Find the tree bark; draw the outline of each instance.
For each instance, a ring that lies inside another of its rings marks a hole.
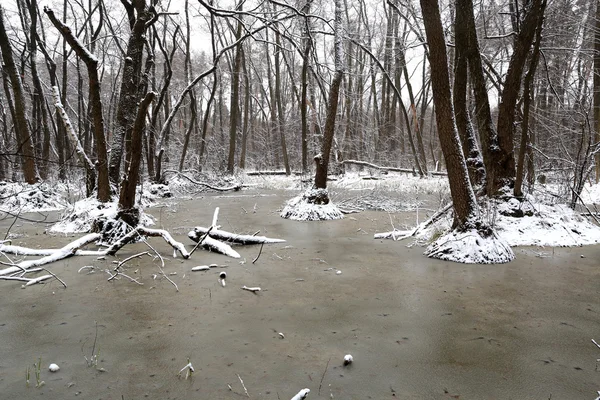
[[[436,122],[441,145],[447,168],[450,187],[455,213],[455,228],[464,229],[475,223],[478,209],[474,193],[471,185],[456,126],[452,104],[452,99],[449,81],[448,62],[444,33],[441,22],[439,9],[437,0],[420,0],[427,39],[429,46],[429,58],[431,69],[431,79],[436,116]]]
[[[114,184],[118,184],[120,180],[120,173],[125,141],[130,140],[136,115],[135,110],[131,105],[137,103],[139,95],[139,88],[142,84],[142,64],[145,41],[144,36],[155,14],[146,5],[146,0],[134,0],[133,5],[126,0],[121,0],[125,7],[130,20],[131,32],[128,42],[122,76],[120,93],[116,113],[116,121],[111,146],[111,151],[109,163],[109,179]],[[138,14],[132,19],[134,13]]]
[[[28,119],[27,110],[21,77],[16,67],[13,56],[12,49],[6,30],[4,23],[4,10],[0,5],[0,49],[4,63],[3,69],[6,70],[12,86],[15,115],[15,129],[17,140],[17,151],[21,159],[21,167],[25,181],[31,185],[39,181],[39,176],[35,159],[33,142],[27,119]]]
[[[83,60],[87,68],[89,83],[89,93],[91,112],[93,120],[93,127],[97,156],[96,171],[97,169],[97,186],[98,190],[97,197],[100,202],[106,202],[110,201],[110,185],[108,173],[108,162],[104,123],[101,96],[101,85],[98,73],[98,59],[84,47],[80,41],[76,38],[70,28],[57,19],[51,9],[45,7],[44,11],[57,29],[75,52],[79,58]]]
[[[520,90],[524,66],[534,38],[538,20],[543,14],[542,0],[532,0],[521,26],[521,30],[517,35],[504,84],[500,103],[498,109],[498,143],[500,154],[499,163],[492,166],[495,170],[487,172],[493,179],[491,190],[488,194],[494,194],[505,188],[514,187],[514,181],[515,177],[514,136],[517,102]]]

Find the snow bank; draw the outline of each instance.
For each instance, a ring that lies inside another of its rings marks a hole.
[[[525,216],[517,218],[498,215],[494,225],[499,235],[511,246],[539,246],[570,247],[600,243],[600,228],[596,225],[567,206],[558,204],[552,205],[539,204],[532,204],[536,212],[533,216]]]
[[[23,183],[0,182],[0,211],[15,213],[19,213],[39,211],[50,211],[59,210],[65,208],[66,204],[61,193],[55,186],[44,183],[30,185]]]
[[[101,203],[95,198],[88,198],[76,202],[66,213],[61,221],[51,227],[49,232],[56,233],[77,233],[90,232],[94,221],[100,218],[115,219],[118,211],[118,204],[116,199],[108,203]],[[141,212],[141,224],[145,226],[149,226],[154,224],[153,218],[147,214]]]

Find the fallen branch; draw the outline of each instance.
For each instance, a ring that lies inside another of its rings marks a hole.
[[[212,238],[222,241],[245,245],[272,243],[282,243],[286,240],[270,238],[263,236],[246,235],[236,234],[217,229],[210,228],[206,228],[198,226],[188,233],[188,237],[194,241],[198,241],[199,236],[206,234]]]
[[[310,389],[306,388],[304,389],[303,389],[294,396],[293,396],[291,400],[301,400],[306,399],[310,391]]]
[[[238,191],[242,189],[244,185],[240,183],[238,184],[226,187],[219,187],[211,185],[207,183],[197,181],[190,177],[178,171],[174,170],[165,170],[164,172],[165,176],[168,173],[173,173],[186,179],[192,183],[196,185],[203,186],[215,191],[225,192],[226,191]]]
[[[252,292],[256,294],[258,292],[262,290],[260,287],[248,287],[244,285],[241,289],[244,290]]]
[[[346,164],[351,165],[355,165],[368,167],[373,168],[379,170],[395,172],[409,173],[417,176],[417,172],[415,170],[404,168],[391,167],[381,166],[367,162],[363,161],[355,160],[345,160],[340,163],[346,166]],[[428,173],[434,176],[447,176],[446,172],[429,171]]]
[[[431,217],[411,230],[402,231],[394,229],[393,231],[389,232],[381,233],[377,233],[374,235],[374,239],[387,239],[400,240],[415,236],[418,232],[428,227],[440,219],[446,212],[452,208],[453,203],[452,202],[447,205],[437,212]]]

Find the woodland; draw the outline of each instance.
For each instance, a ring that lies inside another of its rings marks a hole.
[[[582,198],[584,189],[600,180],[600,9],[594,1],[554,0],[496,1],[357,1],[245,2],[129,0],[51,1],[15,0],[0,7],[0,44],[3,88],[0,92],[0,181],[4,182],[3,203],[15,197],[7,182],[22,182],[22,193],[48,182],[84,182],[84,197],[108,212],[87,223],[93,233],[74,248],[99,240],[112,246],[109,254],[140,236],[159,235],[190,256],[167,232],[146,229],[138,194],[141,183],[168,185],[176,177],[211,190],[243,190],[239,177],[248,174],[300,176],[311,184],[283,208],[281,217],[299,220],[342,219],[344,212],[329,199],[328,179],[334,174],[371,171],[405,173],[425,180],[446,175],[452,199],[415,230],[391,232],[393,239],[410,237],[444,216],[450,220],[447,231],[428,246],[425,255],[448,260],[477,263],[505,263],[515,258],[509,244],[496,233],[493,221],[484,217],[484,209],[514,219],[539,215],[535,204],[543,197],[586,215],[592,225],[597,215]]]
[[[330,398],[592,398],[598,387],[597,340],[589,341],[597,330],[600,179],[600,2],[589,0],[99,0],[2,0],[0,6],[0,278],[3,296],[0,311],[0,393],[13,398],[143,398]]]

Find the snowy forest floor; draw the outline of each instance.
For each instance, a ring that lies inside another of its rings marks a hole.
[[[261,246],[240,247],[241,260],[200,251],[188,260],[170,258],[170,247],[161,241],[151,242],[165,257],[165,273],[179,285],[180,293],[157,271],[156,262],[145,258],[129,261],[126,271],[143,285],[122,279],[108,282],[104,270],[111,267],[113,258],[73,257],[48,266],[70,286],[65,291],[57,280],[23,290],[13,282],[1,282],[3,295],[0,310],[0,393],[7,398],[73,398],[78,395],[88,399],[187,398],[236,399],[245,394],[240,377],[252,399],[288,399],[305,387],[312,389],[308,399],[527,398],[593,398],[600,385],[600,373],[594,370],[599,351],[590,341],[598,335],[600,245],[570,248],[516,247],[516,261],[502,265],[473,266],[427,259],[414,241],[373,240],[374,233],[411,227],[433,213],[448,197],[444,180],[395,179],[387,182],[347,178],[331,183],[332,199],[344,209],[369,209],[337,221],[323,223],[286,221],[277,214],[285,202],[303,189],[298,179],[249,177],[243,181],[251,187],[240,192],[216,193],[196,192],[172,179],[175,199],[159,199],[146,211],[154,217],[155,227],[168,229],[176,239],[192,246],[185,234],[196,225],[209,225],[215,207],[221,207],[220,222],[225,230],[283,238],[288,242],[265,247],[254,265]],[[44,248],[59,248],[74,238],[72,234],[45,234],[60,212],[44,212],[23,214],[27,219],[2,218],[0,232],[10,231],[14,244]],[[26,388],[25,369],[41,357],[44,386],[35,389],[35,380]],[[140,243],[128,246],[117,255],[120,260],[148,249]],[[196,370],[188,380],[175,376],[189,360]],[[191,273],[193,266],[215,263],[221,268]],[[355,363],[343,368],[343,355],[352,353]],[[243,286],[259,286],[263,290],[256,294],[239,289]],[[227,271],[227,287],[219,285],[218,273]],[[51,362],[62,367],[55,375],[46,370]],[[594,228],[589,235],[570,233],[564,237],[594,237]],[[98,365],[87,364],[96,354]],[[529,231],[518,237],[535,236]]]

